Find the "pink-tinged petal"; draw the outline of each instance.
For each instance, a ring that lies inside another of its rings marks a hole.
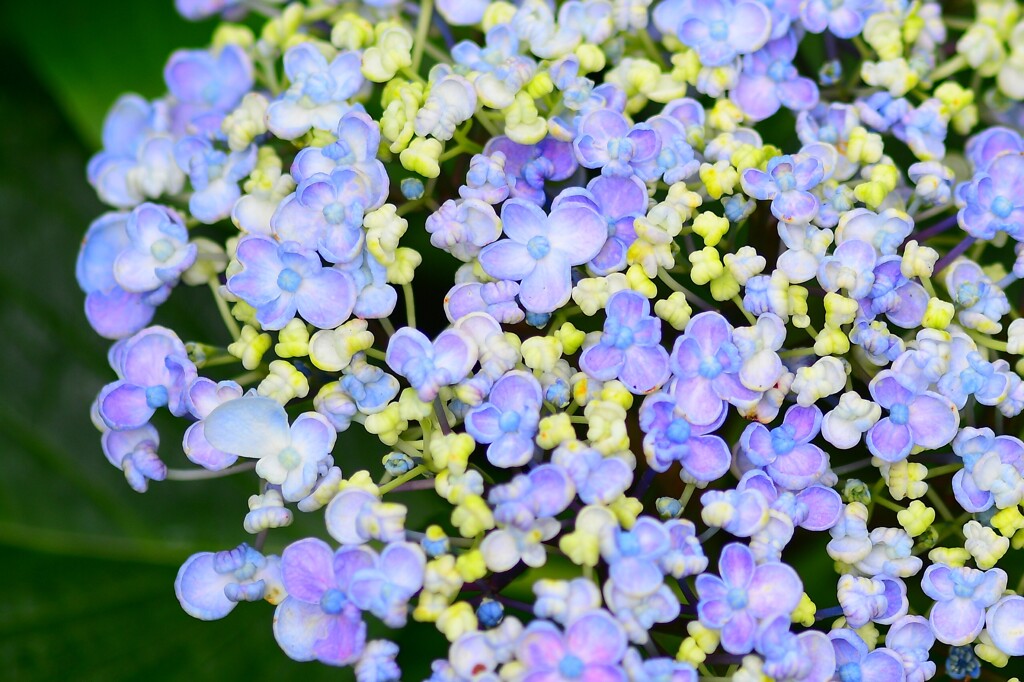
[[[639,215],[646,212],[648,197],[645,186],[642,181],[634,176],[625,177],[607,176],[603,175],[597,177],[588,184],[588,188],[596,199],[604,215],[615,220],[627,216]]]
[[[529,668],[552,669],[556,668],[565,654],[565,646],[561,635],[553,624],[545,621],[533,621],[524,633],[517,646],[517,659]]]
[[[747,546],[737,543],[730,543],[723,548],[718,564],[719,572],[726,583],[733,587],[746,587],[753,578],[756,565],[754,555]]]
[[[289,597],[280,603],[275,610],[273,625],[274,637],[286,655],[296,661],[310,661],[316,658],[315,649],[316,643],[327,635],[329,621],[332,617],[324,613],[318,604],[311,604]]]
[[[372,549],[362,545],[342,547],[333,556],[332,563],[335,579],[335,586],[343,591],[347,591],[353,580],[358,573],[375,568],[378,563],[378,557]]]
[[[119,430],[125,430],[139,427],[147,423],[153,415],[155,410],[147,404],[146,388],[122,381],[118,381],[105,387],[99,397],[99,414],[108,427]]]
[[[788,409],[784,418],[784,423],[794,428],[793,438],[797,442],[807,442],[816,436],[820,429],[822,414],[819,408],[813,405],[806,407],[797,405]]]
[[[840,495],[833,489],[818,485],[814,485],[798,493],[797,500],[807,506],[809,515],[799,524],[803,528],[814,531],[822,531],[833,527],[838,521],[842,514],[844,506]]]
[[[771,615],[788,615],[796,608],[802,595],[802,583],[796,571],[787,564],[779,563],[766,563],[757,567],[747,591],[749,612],[760,620]]]
[[[750,652],[753,648],[757,625],[756,620],[746,611],[735,612],[730,622],[721,630],[721,643],[724,650],[733,654],[745,654]]]
[[[560,252],[571,265],[580,265],[594,258],[600,251],[608,237],[607,224],[597,211],[586,205],[577,204],[573,205],[565,205],[553,211],[549,219],[550,230],[547,234],[552,250]]]
[[[800,111],[810,109],[817,104],[819,97],[819,91],[816,84],[807,78],[800,77],[778,84],[777,95],[782,104],[791,110]]]
[[[720,399],[714,389],[713,383],[699,376],[692,379],[678,382],[674,391],[674,395],[677,402],[677,410],[689,423],[697,425],[704,425],[718,423],[723,419],[728,405]]]
[[[626,682],[627,678],[626,674],[622,667],[618,665],[588,665],[579,678],[580,682]]]
[[[593,378],[602,381],[608,381],[617,378],[625,362],[625,353],[617,347],[599,343],[584,349],[580,359],[580,369]]]
[[[488,400],[504,409],[516,409],[521,410],[531,405],[538,406],[543,402],[542,390],[538,381],[532,374],[519,370],[512,370],[496,382],[489,395]]]
[[[1017,595],[1007,595],[989,609],[986,618],[987,630],[995,645],[1003,652],[1013,657],[1024,656],[1024,597]]]
[[[731,463],[731,454],[725,442],[717,436],[710,435],[693,437],[688,441],[689,451],[682,459],[682,466],[690,476],[703,483],[709,483],[719,479],[726,474]]]
[[[824,633],[817,631],[806,631],[797,636],[798,650],[803,659],[812,663],[804,679],[809,681],[814,680],[830,680],[836,668],[835,653],[832,644]]]
[[[544,258],[536,262],[536,267],[522,280],[520,288],[520,299],[524,307],[529,311],[537,313],[546,313],[554,311],[566,303],[570,298],[572,286],[570,265],[560,253],[553,250]]]
[[[572,623],[568,628],[565,635],[566,648],[588,664],[613,664],[620,661],[625,652],[627,644],[626,638],[621,626],[609,615],[602,611],[595,611],[581,617]]]
[[[541,208],[530,202],[520,199],[510,199],[503,205],[501,213],[502,229],[507,236],[514,241],[524,245],[532,238],[538,236],[545,236],[548,217]]]
[[[327,620],[327,627],[323,637],[316,641],[312,648],[317,660],[328,665],[341,666],[346,666],[356,662],[362,654],[365,645],[366,633],[366,626],[361,617],[358,609],[350,605],[341,614],[331,617]]]
[[[303,279],[302,283],[296,294],[296,303],[298,312],[307,321],[320,329],[330,329],[338,326],[349,318],[355,305],[357,293],[355,284],[348,273],[334,268],[323,268],[317,275]]]
[[[259,458],[276,455],[289,445],[290,439],[287,413],[278,401],[258,396],[248,396],[229,401],[216,408],[206,419],[204,429],[207,440],[216,448],[224,452],[242,457]]]
[[[716,312],[705,312],[692,317],[684,331],[685,337],[695,339],[704,355],[712,355],[717,353],[724,344],[731,342],[732,334],[732,328],[726,319]]]
[[[233,575],[217,573],[214,566],[214,553],[204,552],[192,555],[179,569],[174,585],[176,595],[186,613],[198,619],[210,621],[225,617],[237,604],[226,597],[224,589],[228,584],[237,581]]]
[[[90,324],[97,333],[108,339],[117,339],[129,336],[149,324],[155,314],[155,307],[144,302],[144,295],[127,292],[116,286],[109,291],[93,291],[87,294],[85,305],[85,312]]]
[[[724,599],[706,599],[702,598],[698,605],[698,611],[701,622],[712,628],[722,628],[732,615],[732,610],[728,605]]]
[[[908,425],[913,433],[915,444],[930,449],[938,448],[950,443],[956,435],[960,422],[959,413],[954,404],[946,398],[933,392],[926,392],[912,401],[908,408],[909,416]]]
[[[761,423],[751,423],[744,430],[740,439],[740,444],[746,457],[756,466],[763,466],[774,461],[777,456],[774,448],[769,430]]]
[[[223,452],[213,447],[206,438],[204,430],[205,426],[203,422],[198,422],[189,426],[183,438],[183,451],[187,458],[194,463],[207,469],[213,471],[221,470],[237,462],[237,457]]]
[[[466,334],[458,329],[448,329],[440,333],[433,343],[434,359],[434,364],[437,369],[446,371],[453,382],[460,381],[467,376],[477,361],[479,350],[475,342]]]
[[[326,543],[319,539],[308,538],[296,542],[286,547],[282,555],[282,579],[289,596],[311,604],[319,604],[324,592],[336,587],[333,566],[334,553]]]
[[[913,437],[909,426],[905,424],[897,425],[887,417],[878,422],[867,432],[866,441],[869,451],[874,455],[888,462],[897,462],[903,460],[909,454],[913,444]]]
[[[985,623],[985,610],[973,603],[970,599],[956,597],[947,601],[936,602],[929,615],[929,619],[936,637],[939,641],[955,646],[961,646],[969,644],[974,641],[981,632]]]
[[[505,433],[488,447],[486,454],[489,462],[494,465],[503,468],[507,468],[525,465],[532,457],[534,452],[534,443],[532,438],[515,433]]]
[[[644,395],[650,393],[665,384],[670,377],[668,353],[661,345],[641,347],[635,346],[627,350],[625,356],[625,363],[618,377],[633,394]]]
[[[782,487],[794,490],[802,489],[816,480],[828,467],[828,457],[821,448],[812,444],[802,444],[795,447],[788,453],[777,458],[767,468],[774,481]]]
[[[531,256],[526,246],[510,239],[504,239],[490,244],[482,249],[478,257],[482,269],[493,278],[501,280],[523,280],[533,272],[537,266],[538,261]]]
[[[979,490],[973,476],[968,474],[965,469],[955,472],[952,482],[952,486],[957,502],[967,511],[973,513],[981,512],[990,508],[994,502],[994,497],[991,492]]]

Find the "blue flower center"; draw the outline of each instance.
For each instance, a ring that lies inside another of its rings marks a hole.
[[[634,556],[639,554],[641,548],[640,545],[639,540],[635,534],[631,532],[623,532],[619,534],[618,544],[619,549],[623,556]]]
[[[841,682],[861,682],[862,677],[860,663],[858,662],[850,662],[839,666],[838,673]]]
[[[339,203],[333,203],[324,207],[322,212],[325,219],[330,225],[338,225],[344,221],[346,212],[345,207]]]
[[[527,249],[529,254],[533,259],[538,260],[542,259],[549,253],[551,248],[549,240],[545,236],[539,235],[530,239],[527,244]]]
[[[584,663],[580,658],[573,654],[568,654],[560,661],[558,669],[561,676],[570,679],[575,679],[580,677],[584,671]]]
[[[907,405],[900,403],[898,403],[891,406],[889,418],[892,423],[899,425],[903,425],[907,423],[909,419],[909,410]]]
[[[771,433],[772,447],[775,452],[780,455],[788,454],[795,446],[795,441],[793,435],[794,429],[786,424],[775,429]]]
[[[721,363],[713,356],[706,356],[701,361],[698,372],[701,376],[707,379],[713,379],[719,375],[723,369]]]
[[[200,96],[205,102],[212,104],[219,98],[220,92],[220,87],[218,83],[212,82],[203,87]]]
[[[326,103],[330,100],[335,87],[333,78],[326,74],[319,73],[308,76],[303,84],[302,91],[303,95],[309,98],[315,104],[322,104]]]
[[[302,463],[302,458],[299,452],[294,448],[289,446],[278,453],[278,460],[282,467],[290,471],[298,467]]]
[[[795,189],[796,185],[796,180],[792,172],[786,171],[778,174],[775,179],[779,192],[786,192]]]
[[[624,350],[632,346],[634,342],[634,338],[633,331],[628,327],[624,325],[620,325],[613,321],[609,321],[606,328],[606,335],[608,339],[614,347]]]
[[[617,160],[628,161],[632,158],[634,150],[633,142],[626,138],[617,138],[609,141],[607,149],[610,158]]]
[[[670,423],[666,431],[667,438],[674,443],[683,443],[690,439],[691,431],[691,426],[685,419],[677,418]]]
[[[295,271],[289,268],[285,268],[280,273],[277,280],[277,284],[280,289],[286,292],[293,293],[298,289],[302,281],[302,277]]]
[[[505,433],[509,433],[517,431],[520,424],[521,418],[520,413],[510,410],[503,413],[499,419],[499,428]]]
[[[153,409],[157,409],[168,404],[169,400],[167,388],[161,385],[153,386],[147,388],[145,393],[147,406]]]
[[[772,62],[767,71],[768,76],[774,81],[778,82],[788,80],[786,77],[788,71],[789,63],[782,60],[776,60]]]
[[[320,600],[320,606],[324,613],[331,615],[336,615],[340,613],[348,602],[346,595],[340,590],[333,588],[325,591]]]
[[[726,600],[730,608],[735,611],[741,610],[745,608],[748,602],[748,597],[745,589],[734,587],[729,589],[726,596]]]
[[[992,201],[991,208],[992,213],[998,217],[1004,219],[1008,217],[1013,210],[1013,204],[1009,199],[1003,196],[998,196]]]
[[[339,165],[350,165],[356,163],[356,158],[355,154],[349,145],[340,140],[329,145],[323,149],[321,153],[326,157],[333,160]]]
[[[159,262],[166,262],[174,254],[175,250],[174,246],[167,238],[162,238],[155,241],[150,248],[151,255]]]
[[[728,36],[728,24],[723,20],[717,20],[710,22],[708,28],[710,38],[716,41],[724,41]]]

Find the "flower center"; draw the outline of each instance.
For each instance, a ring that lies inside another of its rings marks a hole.
[[[499,420],[499,428],[505,433],[509,433],[517,431],[521,420],[520,413],[510,410],[503,413]]]
[[[903,425],[907,423],[909,418],[909,410],[907,405],[900,403],[896,403],[890,409],[890,413],[889,417],[891,422],[898,425]]]
[[[1008,217],[1013,210],[1013,205],[1010,200],[1003,196],[997,196],[993,201],[991,205],[991,211],[998,217],[1004,219]]]
[[[280,272],[277,280],[277,284],[279,288],[286,292],[292,293],[296,291],[301,284],[302,280],[301,276],[296,272],[290,268],[286,268]]]
[[[561,676],[570,679],[575,679],[580,677],[584,671],[584,664],[580,658],[573,654],[568,654],[562,658],[559,664],[559,672]]]
[[[296,468],[300,465],[302,460],[301,456],[295,448],[289,446],[280,452],[277,457],[282,467],[290,471]]]
[[[145,394],[148,407],[155,409],[168,405],[169,399],[167,388],[161,385],[153,386],[147,388]]]
[[[728,35],[728,24],[723,20],[715,20],[710,23],[708,27],[710,37],[716,41],[721,41],[726,39]]]
[[[793,428],[784,425],[773,430],[771,434],[772,446],[775,452],[780,455],[788,454],[795,446],[795,441],[793,437]]]
[[[861,682],[861,668],[859,663],[855,662],[849,662],[840,666],[838,672],[839,677],[842,682]]]
[[[150,250],[153,257],[160,262],[165,262],[174,254],[175,250],[174,246],[167,238],[161,238],[153,243]]]
[[[714,356],[707,356],[701,360],[700,366],[698,371],[701,376],[707,379],[712,379],[718,376],[722,371],[722,365]]]
[[[735,611],[744,609],[748,602],[746,591],[741,588],[733,587],[728,592],[726,596],[726,600],[731,609]]]
[[[786,76],[789,64],[782,60],[774,60],[768,68],[767,73],[772,80],[777,82],[787,80]]]
[[[691,430],[690,424],[686,420],[681,418],[677,418],[671,422],[666,431],[667,438],[674,443],[681,443],[685,442],[690,438]]]
[[[324,207],[322,212],[325,219],[330,225],[337,225],[344,221],[345,215],[345,207],[339,203],[333,203]]]
[[[344,593],[340,590],[334,588],[326,590],[321,598],[320,603],[323,612],[330,615],[336,615],[342,611],[348,600]]]
[[[640,546],[639,541],[635,534],[631,532],[623,532],[619,534],[618,544],[620,552],[625,556],[636,556],[640,551]]]
[[[607,149],[611,159],[628,161],[632,158],[634,149],[633,144],[628,138],[618,138],[609,141]]]
[[[550,251],[550,242],[545,236],[539,235],[530,239],[527,244],[527,249],[530,256],[536,260],[539,260],[545,257]]]

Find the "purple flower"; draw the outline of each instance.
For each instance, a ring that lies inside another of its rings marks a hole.
[[[342,117],[352,108],[346,101],[357,93],[364,81],[361,71],[361,58],[358,52],[348,51],[340,53],[329,63],[313,43],[305,42],[289,48],[284,54],[284,70],[291,84],[285,93],[269,105],[266,115],[268,129],[279,138],[290,140],[300,137],[312,128],[327,131],[337,130]]]
[[[796,572],[788,565],[778,562],[772,562],[756,565],[753,553],[744,545],[732,542],[723,548],[718,564],[720,577],[705,572],[696,578],[696,588],[699,596],[698,613],[701,623],[710,628],[721,629],[722,647],[731,654],[746,654],[753,650],[755,637],[759,622],[777,615],[789,615],[796,607],[802,595],[802,583]]]
[[[291,165],[291,174],[297,184],[319,173],[330,175],[336,168],[347,168],[359,172],[367,182],[372,200],[369,204],[376,207],[382,205],[386,201],[389,189],[389,179],[383,164],[376,156],[380,141],[380,129],[377,123],[364,112],[353,110],[343,116],[337,126],[336,141],[323,147],[308,147],[299,151]]]
[[[787,410],[782,424],[770,431],[761,423],[752,423],[747,426],[740,439],[740,444],[748,460],[756,466],[762,467],[777,485],[790,490],[802,490],[818,480],[828,470],[829,458],[822,449],[810,442],[819,434],[822,417],[820,409],[816,406],[805,407],[794,405]]]
[[[564,445],[553,451],[551,459],[552,463],[564,469],[572,480],[576,488],[577,494],[585,504],[610,504],[628,489],[633,479],[632,469],[624,460],[617,457],[606,457],[594,448],[580,446]]]
[[[485,283],[471,282],[456,284],[448,293],[444,300],[445,311],[449,320],[454,322],[473,312],[485,312],[499,322],[506,324],[514,324],[522,321],[526,316],[516,301],[519,290],[519,283],[503,280],[502,281]]]
[[[109,462],[122,470],[128,483],[133,490],[140,493],[146,492],[149,480],[163,481],[166,477],[167,468],[157,453],[159,445],[159,435],[155,427],[147,423],[140,427],[123,430],[105,430],[101,439],[102,449]]]
[[[318,660],[326,664],[339,666],[353,664],[360,656],[365,644],[366,626],[351,595],[353,580],[362,571],[374,568],[376,561],[375,552],[365,547],[344,547],[333,553],[324,541],[308,538],[291,544],[284,551],[281,558],[282,578],[288,597],[278,605],[274,619],[274,634],[280,646],[289,657],[299,661]]]
[[[195,262],[198,247],[188,241],[188,232],[179,215],[170,209],[156,204],[144,203],[135,208],[128,217],[125,227],[128,242],[115,258],[113,266],[113,276],[119,286],[126,291],[136,293],[151,292],[165,285],[174,285],[181,274]]]
[[[761,48],[771,35],[771,16],[767,8],[761,3],[744,0],[735,3],[731,0],[708,0],[698,3],[692,3],[683,21],[677,28],[679,40],[696,51],[703,66],[711,67],[724,66],[734,60],[737,55],[749,53]]]
[[[884,647],[868,651],[868,646],[855,631],[843,627],[827,634],[834,648],[836,661],[836,671],[834,679],[838,682],[854,682],[858,680],[869,680],[873,682],[904,682],[905,678],[902,661],[897,654]]]
[[[748,117],[757,122],[774,115],[782,105],[791,110],[804,112],[818,104],[819,91],[813,80],[801,76],[792,62],[796,54],[798,39],[790,33],[768,43],[760,50],[744,57],[742,69],[735,87],[730,96]]]
[[[626,637],[621,626],[605,611],[594,611],[581,616],[570,624],[563,633],[551,621],[535,620],[525,629],[517,647],[517,658],[523,666],[523,682],[571,682],[576,679],[597,682],[626,682],[627,676],[620,663],[627,647]]]
[[[357,353],[349,364],[344,370],[344,375],[339,383],[348,395],[353,399],[359,412],[366,414],[374,414],[384,409],[388,403],[394,399],[399,390],[399,383],[397,379],[380,368],[367,362],[365,354]]]
[[[464,199],[454,200],[448,199],[438,209],[427,217],[425,226],[432,245],[451,254],[464,262],[471,262],[477,257],[481,249],[497,240],[501,234],[501,222],[491,205],[478,199]]]
[[[607,316],[599,342],[585,349],[580,358],[580,368],[590,376],[600,381],[620,380],[632,393],[641,395],[650,393],[665,383],[670,376],[668,352],[660,345],[661,333],[661,319],[650,315],[650,304],[646,297],[634,291],[624,290],[610,296],[605,307]]]
[[[824,682],[831,680],[836,668],[835,652],[827,636],[822,632],[811,630],[796,634],[790,631],[790,618],[788,614],[776,616],[765,621],[760,628],[755,641],[756,651],[764,657],[764,673],[778,682]]]
[[[982,171],[976,172],[971,181],[958,186],[955,191],[959,211],[957,217],[959,225],[965,232],[978,239],[991,239],[999,232],[1004,232],[1017,239],[1024,235],[1024,171],[1024,153],[1013,152],[999,155]]]
[[[1012,657],[1024,656],[1024,637],[1021,626],[1024,621],[1024,597],[1017,595],[1006,595],[989,609],[986,616],[986,625],[987,631],[996,647],[1006,654]]]
[[[235,203],[242,195],[238,183],[252,172],[257,162],[257,148],[252,145],[242,151],[228,153],[215,149],[212,143],[204,137],[192,136],[180,140],[175,147],[175,157],[180,168],[188,174],[194,191],[189,199],[189,212],[202,223],[213,224],[230,216]]]
[[[964,510],[974,513],[984,512],[995,505],[1001,509],[1017,505],[1024,496],[1024,443],[1012,436],[1005,435],[995,436],[991,429],[966,427],[957,434],[953,442],[953,450],[964,461],[964,468],[954,474],[952,485],[955,497]]]
[[[279,557],[266,556],[244,543],[231,550],[216,552],[202,552],[194,554],[180,567],[174,585],[176,595],[186,613],[198,619],[208,621],[220,619],[229,614],[239,602],[265,599],[276,605],[284,596]]]
[[[114,275],[114,266],[118,256],[131,244],[126,230],[128,213],[107,213],[92,223],[84,236],[76,263],[76,275],[80,288],[86,293],[85,312],[91,326],[102,336],[113,339],[126,337],[142,329],[152,320],[156,306],[165,299],[170,292],[170,285],[165,285],[150,292],[136,293],[125,291],[118,283]]]
[[[511,371],[496,381],[489,394],[488,401],[470,410],[465,417],[465,429],[478,443],[488,443],[487,458],[493,465],[504,468],[523,466],[532,458],[534,451],[533,439],[537,432],[543,398],[540,385],[533,375],[523,371]]]
[[[177,126],[189,133],[218,133],[223,116],[234,108],[245,93],[252,90],[254,81],[253,66],[246,52],[238,45],[227,45],[217,50],[179,50],[172,55],[164,69],[164,77],[169,91],[176,101],[174,115]]]
[[[691,424],[700,425],[720,424],[725,414],[728,401],[737,404],[756,402],[761,395],[746,388],[738,379],[743,362],[738,349],[732,338],[732,328],[726,319],[716,312],[704,312],[691,318],[683,334],[677,338],[670,357],[670,366],[677,379],[674,389],[677,411]]]
[[[889,411],[888,415],[874,424],[867,433],[866,442],[871,453],[887,462],[903,461],[915,446],[925,449],[934,449],[950,443],[956,434],[959,424],[959,413],[953,403],[940,394],[923,389],[891,370],[883,370],[869,383],[869,390],[872,397],[880,406]]]
[[[184,392],[196,375],[196,368],[189,358],[184,345],[172,331],[163,327],[154,326],[137,333],[119,346],[117,352],[111,353],[111,363],[120,379],[104,387],[99,397],[99,415],[109,428],[117,430],[135,429],[147,424],[157,409],[165,406],[174,416],[182,416],[188,411]]]
[[[901,258],[897,256],[887,256],[879,259],[873,272],[874,282],[868,295],[859,301],[863,313],[870,318],[884,313],[891,322],[906,329],[912,329],[920,325],[924,315],[929,296],[922,286],[904,276],[901,271]]]
[[[228,467],[237,460],[236,456],[219,450],[211,445],[205,436],[204,421],[215,408],[228,401],[241,397],[243,393],[242,388],[235,381],[224,381],[217,383],[205,377],[198,377],[190,385],[185,395],[189,413],[199,421],[189,426],[183,437],[183,450],[189,460],[207,469],[215,471]]]
[[[616,527],[603,531],[601,537],[601,554],[609,566],[610,583],[626,597],[641,598],[649,596],[664,586],[664,577],[660,562],[672,548],[672,540],[663,524],[652,518],[644,516],[638,519],[632,528],[628,530]]]
[[[517,143],[504,136],[498,136],[487,142],[483,154],[491,158],[500,153],[504,158],[503,165],[509,196],[527,200],[541,206],[546,203],[545,182],[559,182],[567,179],[577,170],[578,166],[571,144],[548,136],[535,145],[525,145]]]
[[[520,199],[509,200],[503,206],[501,215],[504,231],[508,239],[500,240],[483,248],[479,256],[480,265],[487,274],[497,279],[520,281],[520,301],[528,311],[538,313],[552,312],[569,301],[572,287],[571,267],[588,262],[599,253],[607,238],[607,228],[594,205],[585,205],[574,201],[562,206],[557,199],[549,216],[535,205]]]
[[[934,676],[936,665],[929,660],[930,650],[934,644],[935,638],[927,619],[921,616],[904,616],[893,624],[886,635],[885,642],[886,647],[901,658],[907,682],[923,682]]]
[[[809,0],[801,9],[801,20],[807,30],[813,33],[821,33],[827,29],[837,37],[847,39],[857,36],[863,29],[867,16],[877,9],[875,0]]]
[[[601,169],[603,175],[624,176],[636,174],[645,180],[657,178],[656,164],[650,164],[657,159],[661,144],[658,135],[652,127],[642,123],[631,126],[621,113],[607,109],[597,109],[585,115],[580,122],[578,132],[573,144],[577,159],[586,168]]]
[[[837,596],[848,626],[854,629],[858,629],[871,622],[889,624],[906,615],[908,608],[907,589],[905,584],[900,578],[883,575],[874,578],[858,577],[848,574],[840,576],[837,589]]]
[[[354,307],[357,293],[352,277],[342,270],[323,266],[318,255],[295,242],[279,243],[263,236],[251,235],[242,238],[238,244],[236,256],[243,270],[228,277],[227,288],[234,294],[256,309],[256,317],[265,329],[280,330],[298,314],[314,326],[325,329],[336,327],[348,319]]]
[[[204,432],[207,440],[212,447],[230,455],[258,459],[255,472],[269,483],[280,486],[283,497],[288,501],[297,501],[309,494],[321,473],[325,472],[334,463],[330,455],[336,442],[337,432],[327,418],[317,412],[307,412],[299,415],[290,426],[288,415],[280,402],[253,394],[225,402],[214,409],[205,419]]]
[[[844,288],[850,298],[859,299],[867,297],[871,292],[874,281],[874,269],[876,262],[876,252],[872,245],[858,239],[851,239],[840,244],[832,254],[822,259],[819,265],[817,278],[822,287],[832,293]]]
[[[895,137],[905,142],[914,154],[921,160],[942,160],[946,153],[945,142],[948,124],[948,115],[943,112],[944,105],[937,99],[932,98],[906,112],[899,122],[893,125],[892,132]]]
[[[926,569],[921,582],[921,587],[925,594],[936,601],[928,617],[935,635],[939,641],[955,646],[968,645],[976,639],[985,625],[986,609],[996,603],[1006,588],[1007,576],[1003,569],[995,568],[985,571],[964,567],[955,568],[940,564],[932,564]]]
[[[308,178],[297,187],[296,192],[283,200],[271,220],[272,229],[280,240],[300,243],[305,249],[318,250],[329,262],[342,263],[353,261],[359,254],[364,244],[363,216],[379,206],[375,203],[379,197],[370,185],[367,176],[354,169],[338,167],[328,175],[319,173]]]
[[[958,319],[964,326],[996,334],[1001,328],[1000,319],[1010,311],[1010,305],[1005,292],[988,277],[978,263],[965,259],[959,259],[949,268],[945,278],[946,287],[951,299],[958,309]]]
[[[844,505],[841,496],[833,489],[819,484],[811,484],[795,494],[779,491],[773,479],[764,472],[756,469],[745,473],[736,488],[738,492],[755,491],[774,509],[782,511],[791,518],[794,524],[803,528],[814,531],[828,530],[836,525],[843,513]],[[741,533],[725,528],[731,534],[739,536],[749,535],[752,533]]]
[[[994,125],[971,137],[966,143],[965,154],[977,171],[984,171],[993,160],[1005,154],[1018,153],[1024,151],[1024,142],[1018,132],[1009,128]]]
[[[697,671],[690,664],[677,661],[671,658],[663,657],[643,659],[636,649],[630,648],[625,655],[623,663],[630,680],[634,682],[698,682],[699,677]]]
[[[688,132],[683,123],[668,114],[652,116],[645,122],[657,133],[660,143],[660,151],[656,157],[637,173],[645,179],[661,178],[668,186],[689,179],[699,169],[700,161],[696,158],[694,150],[688,141]]]
[[[465,334],[457,329],[444,330],[432,343],[422,332],[405,326],[390,338],[386,354],[386,362],[391,369],[405,378],[417,392],[421,400],[428,402],[434,399],[441,387],[455,384],[464,379],[476,363],[478,355],[477,345]]]
[[[721,419],[708,425],[692,425],[679,407],[678,400],[662,392],[646,397],[640,409],[640,426],[645,434],[643,444],[648,464],[654,471],[666,472],[674,461],[679,461],[686,477],[703,484],[709,483],[721,477],[728,471],[731,461],[731,455],[725,442],[719,437],[711,433],[721,425]],[[722,420],[725,413],[722,409]]]
[[[824,172],[819,160],[811,156],[797,155],[782,155],[769,159],[765,172],[755,168],[746,169],[741,175],[741,183],[745,193],[759,200],[772,200],[771,209],[774,216],[784,223],[805,223],[813,219],[818,210],[818,199],[809,191],[821,182]]]
[[[590,206],[596,206],[606,223],[608,238],[601,250],[587,266],[596,274],[605,275],[625,269],[627,263],[626,256],[628,249],[636,239],[634,220],[646,213],[648,201],[646,187],[640,179],[634,176],[622,177],[602,175],[590,180],[585,191],[581,188],[570,188],[559,194],[559,205],[568,205],[576,202]]]

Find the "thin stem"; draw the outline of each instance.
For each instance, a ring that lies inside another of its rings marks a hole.
[[[861,469],[871,465],[871,458],[869,457],[842,466],[833,468],[833,474],[840,475]]]
[[[967,236],[958,244],[940,259],[935,265],[933,271],[933,276],[938,274],[958,257],[964,253],[975,242],[975,238],[971,236]]]
[[[932,237],[942,233],[958,224],[957,216],[953,215],[928,228],[919,231],[913,234],[913,238],[920,243],[921,243]]]
[[[934,468],[929,470],[925,477],[925,480],[942,476],[950,473],[954,473],[962,469],[963,467],[962,463],[959,462],[950,464]]]
[[[414,297],[412,286],[408,283],[403,285],[403,289],[404,299],[406,307],[407,321],[408,326],[414,328],[416,327],[416,321]]]
[[[405,473],[399,476],[387,483],[380,486],[379,489],[380,494],[383,495],[391,491],[427,471],[425,465],[418,465]]]
[[[934,487],[929,486],[927,490],[926,495],[939,513],[942,519],[948,522],[953,521],[954,517],[951,512]]]
[[[384,361],[386,357],[386,353],[378,349],[372,348],[368,348],[363,351],[367,356],[379,360]]]
[[[237,341],[240,337],[240,328],[237,322],[231,314],[226,301],[221,295],[219,289],[220,284],[218,278],[211,278],[209,281],[209,287],[212,293],[220,315],[233,340]]]
[[[731,300],[737,307],[745,317],[750,325],[754,325],[757,321],[755,317],[744,307],[742,301],[738,295],[734,295]]]
[[[224,469],[215,471],[204,469],[167,469],[166,480],[183,481],[209,480],[226,477],[238,473],[255,470],[256,462],[245,462]]]
[[[657,277],[672,290],[676,292],[683,293],[686,298],[697,307],[706,311],[715,309],[712,306],[682,285],[670,275],[667,271],[662,268],[657,272]]]
[[[943,80],[956,73],[968,65],[966,58],[962,54],[958,54],[953,57],[933,70],[928,79],[933,83]]]
[[[433,12],[433,0],[423,0],[420,5],[420,12],[417,23],[412,55],[412,70],[418,73],[421,64],[424,47],[427,40],[431,24],[431,20]]]

